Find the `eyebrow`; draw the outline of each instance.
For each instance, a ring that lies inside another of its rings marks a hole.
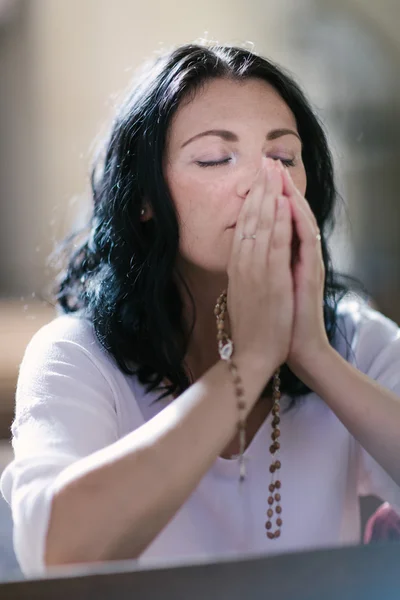
[[[183,148],[192,142],[200,138],[207,136],[215,136],[219,137],[225,141],[231,142],[235,142],[239,141],[238,136],[234,133],[228,130],[211,129],[200,133],[194,136],[182,144],[181,148]],[[284,128],[280,128],[269,131],[266,137],[266,141],[271,141],[286,135],[293,135],[297,137],[301,143],[301,139],[298,133],[291,129]]]

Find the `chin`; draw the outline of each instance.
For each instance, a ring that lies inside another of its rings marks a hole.
[[[224,262],[223,264],[223,262],[216,264],[209,265],[205,270],[212,275],[217,276],[225,276],[227,275],[228,265],[228,261]]]
[[[183,272],[189,272],[194,273],[216,277],[221,276],[226,276],[228,267],[228,257],[225,261],[223,256],[217,261],[215,260],[216,256],[215,255],[208,260],[204,260],[204,255],[201,261],[194,257],[187,258],[182,261],[183,265]]]

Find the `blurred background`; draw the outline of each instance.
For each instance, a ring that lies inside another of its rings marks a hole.
[[[11,457],[9,438],[18,368],[24,348],[36,330],[55,316],[45,297],[54,274],[47,264],[49,254],[71,227],[80,223],[91,204],[87,192],[91,154],[97,137],[105,130],[115,104],[132,77],[136,67],[163,48],[201,38],[243,45],[272,59],[288,69],[301,84],[324,123],[332,146],[343,205],[338,214],[338,225],[331,241],[336,267],[361,279],[379,310],[400,324],[400,207],[397,182],[400,154],[400,4],[399,0],[259,0],[203,0],[199,2],[149,0],[145,3],[131,0],[0,0],[0,440],[0,471]],[[16,568],[11,546],[11,523],[8,507],[0,502],[0,577]],[[363,520],[378,503],[372,498],[363,505]]]

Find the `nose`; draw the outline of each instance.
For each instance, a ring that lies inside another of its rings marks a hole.
[[[244,199],[246,198],[258,174],[261,167],[261,161],[254,162],[252,164],[248,164],[242,167],[242,168],[238,174],[237,182],[236,186],[237,190],[237,194]]]

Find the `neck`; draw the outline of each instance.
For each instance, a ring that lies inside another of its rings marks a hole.
[[[193,382],[200,377],[219,360],[217,340],[216,318],[214,314],[214,308],[218,298],[228,284],[227,274],[217,274],[191,269],[189,273],[183,274],[194,301],[196,313],[196,320],[194,328],[191,334],[187,353],[185,359],[185,363],[191,374]],[[185,318],[189,325],[191,322],[192,309],[190,301],[186,290],[182,289],[184,302]],[[229,326],[229,320],[226,325]]]

